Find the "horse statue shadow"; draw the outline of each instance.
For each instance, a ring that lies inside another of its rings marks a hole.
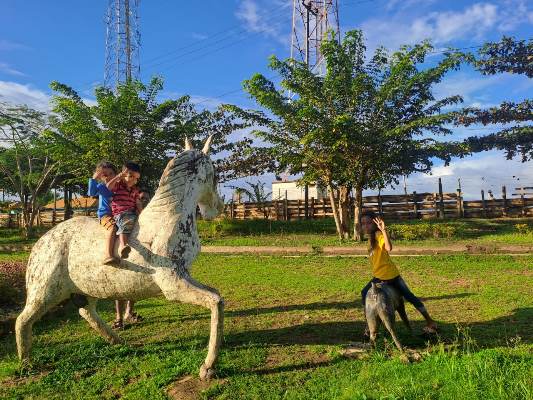
[[[97,299],[120,299],[139,300],[163,294],[168,300],[198,305],[208,308],[211,313],[210,335],[207,356],[200,368],[200,379],[212,378],[223,334],[223,318],[224,302],[218,291],[194,280],[190,275],[190,267],[200,250],[200,244],[196,223],[196,210],[198,205],[204,218],[209,219],[216,217],[223,210],[223,203],[217,192],[214,167],[208,155],[211,137],[206,142],[202,151],[194,150],[187,139],[184,151],[174,157],[165,168],[154,196],[137,220],[129,239],[132,250],[128,258],[120,261],[120,265],[104,265],[96,255],[104,254],[105,236],[97,220],[89,217],[77,217],[59,224],[42,236],[32,249],[27,266],[26,279],[27,298],[24,309],[17,319],[15,328],[18,354],[21,360],[26,361],[30,358],[33,324],[48,311],[72,295],[86,296],[87,304],[79,309],[79,314],[103,337],[112,344],[120,343],[121,339],[101,318],[96,311]]]

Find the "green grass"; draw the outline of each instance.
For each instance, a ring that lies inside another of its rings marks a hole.
[[[203,244],[210,245],[243,246],[339,246],[354,245],[354,241],[340,241],[336,235],[334,220],[328,219],[285,221],[247,220],[234,220],[224,219],[213,221],[199,221],[199,231]],[[395,242],[400,245],[427,246],[437,247],[461,243],[481,244],[485,243],[494,245],[503,244],[530,245],[533,241],[533,219],[460,219],[458,220],[423,220],[391,221],[387,223],[396,238]],[[517,225],[525,226],[526,232],[517,230]]]
[[[233,246],[313,246],[317,247],[328,246],[366,246],[366,244],[356,243],[351,240],[340,241],[336,234],[334,220],[328,219],[285,221],[220,219],[215,221],[198,221],[199,234],[204,245]],[[478,219],[389,221],[388,225],[395,243],[404,246],[415,246],[438,247],[459,244],[487,245],[491,246],[506,245],[531,245],[533,241],[533,219]],[[21,232],[15,229],[0,228],[0,245],[25,244],[32,244],[36,239],[26,240],[21,236]],[[47,230],[38,230],[37,235],[44,233]],[[523,227],[521,231],[516,227]]]
[[[45,233],[49,229],[43,228],[36,228],[35,233],[36,237],[34,238],[26,239],[23,235],[21,229],[11,228],[5,228],[1,227],[0,230],[0,245],[25,244],[31,244],[35,242],[39,236]]]
[[[365,259],[309,257],[293,258],[201,255],[194,264],[193,277],[219,289],[226,302],[224,343],[217,367],[220,381],[202,393],[202,398],[233,399],[533,399],[533,303],[532,256],[428,256],[397,259],[402,274],[416,294],[422,297],[441,328],[440,342],[428,343],[421,336],[410,336],[402,326],[398,328],[401,342],[423,354],[422,362],[403,363],[382,332],[377,351],[369,352],[365,359],[350,359],[340,354],[344,344],[361,340],[364,323],[358,293],[370,276]],[[181,376],[198,373],[198,368],[206,354],[209,314],[205,309],[155,298],[137,303],[138,311],[146,320],[121,332],[128,345],[110,346],[94,333],[70,305],[56,315],[47,317],[34,326],[33,365],[21,369],[16,358],[13,336],[2,337],[0,344],[0,398],[61,399],[99,399],[103,398],[150,399],[166,398],[166,389]],[[408,312],[417,333],[423,325],[421,318],[409,304]],[[99,309],[107,321],[113,318],[111,302],[101,302]]]
[[[27,259],[29,255],[29,252],[23,251],[10,251],[8,252],[4,251],[0,251],[0,262],[11,261],[23,261]]]

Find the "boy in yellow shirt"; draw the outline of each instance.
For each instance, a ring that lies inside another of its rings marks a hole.
[[[386,229],[384,221],[370,212],[365,212],[362,217],[362,227],[365,234],[369,236],[369,258],[372,269],[373,279],[361,290],[362,301],[364,310],[366,296],[372,283],[384,282],[398,290],[405,299],[412,304],[422,315],[426,321],[426,326],[423,330],[427,333],[436,333],[436,324],[427,311],[423,303],[410,290],[400,274],[399,270],[390,258],[389,253],[392,249],[392,245]]]

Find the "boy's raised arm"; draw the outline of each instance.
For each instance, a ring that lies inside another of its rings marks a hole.
[[[88,196],[95,196],[98,194],[97,191],[98,182],[93,178],[89,178],[88,187]]]
[[[111,190],[112,192],[115,188],[117,183],[123,178],[125,171],[122,171],[109,181],[106,185],[107,189]]]

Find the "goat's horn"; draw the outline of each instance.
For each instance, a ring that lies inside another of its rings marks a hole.
[[[185,145],[184,149],[185,151],[188,150],[192,150],[193,148],[192,144],[188,138],[186,136],[185,138]]]
[[[209,153],[210,147],[213,137],[213,135],[210,135],[206,141],[202,150],[203,154],[207,155]]]

